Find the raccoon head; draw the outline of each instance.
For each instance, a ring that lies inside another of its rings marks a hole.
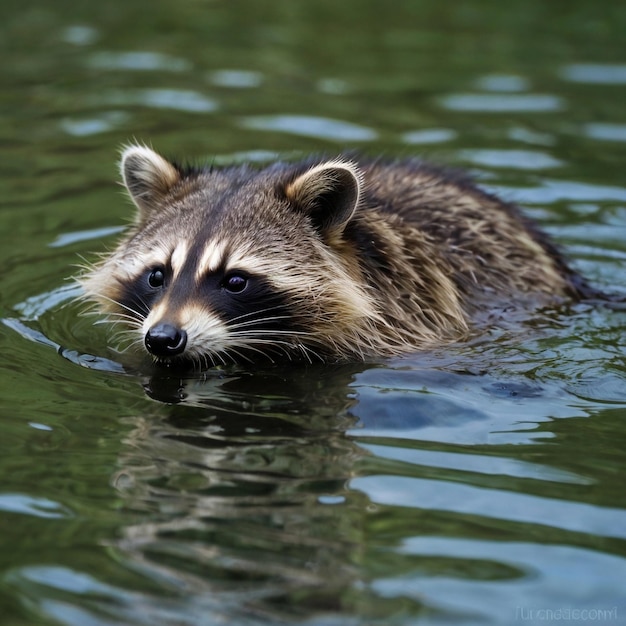
[[[362,188],[361,174],[354,164],[341,160],[295,165],[278,164],[256,171],[244,166],[215,169],[184,169],[172,163],[145,146],[132,145],[123,151],[120,170],[126,188],[137,209],[135,225],[112,253],[79,279],[88,297],[99,305],[100,309],[139,332],[143,347],[159,361],[189,360],[202,366],[258,358],[347,356],[366,344],[370,321],[378,316],[364,282],[356,255],[342,235],[357,210]]]

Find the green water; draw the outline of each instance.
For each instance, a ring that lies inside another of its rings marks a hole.
[[[538,315],[520,330],[496,330],[469,345],[374,364],[215,371],[184,380],[129,365],[109,348],[107,328],[80,314],[70,277],[82,262],[109,247],[132,212],[115,181],[118,146],[135,137],[176,158],[220,162],[356,148],[370,154],[417,155],[470,169],[485,186],[521,204],[567,249],[576,267],[603,289],[626,292],[626,7],[620,2],[372,1],[293,0],[45,2],[10,2],[0,7],[0,198],[0,372],[0,624],[127,625],[271,624],[362,625],[565,623],[626,623],[626,312],[580,304],[559,315]]]

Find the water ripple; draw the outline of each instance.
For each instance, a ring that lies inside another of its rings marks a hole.
[[[440,102],[444,109],[455,111],[501,113],[516,112],[554,112],[563,110],[565,106],[563,99],[559,97],[547,94],[480,94],[468,93],[466,94],[452,94],[441,99]]]
[[[210,83],[217,87],[238,88],[252,88],[259,87],[263,81],[263,76],[260,72],[240,70],[218,70],[211,73],[208,78]]]
[[[130,52],[100,52],[90,57],[86,62],[91,68],[103,70],[148,71],[166,71],[181,72],[191,69],[191,63],[184,59],[174,57],[160,53],[144,51],[139,52],[134,51]]]
[[[518,572],[517,581],[501,581],[496,585],[487,575],[482,580],[478,577],[445,575],[427,576],[419,572],[376,580],[372,586],[374,591],[387,597],[400,595],[426,597],[430,603],[441,610],[474,615],[473,623],[552,623],[576,621],[584,622],[585,609],[590,616],[597,616],[597,621],[616,623],[618,619],[615,599],[623,596],[623,581],[626,576],[626,564],[623,558],[593,550],[575,546],[525,542],[470,540],[436,536],[432,537],[412,537],[403,542],[398,552],[406,557],[418,556],[425,560],[437,559],[441,562],[464,564],[464,572],[474,565],[484,572],[488,564],[509,565],[512,577]],[[580,576],[579,563],[585,563],[586,576]],[[488,609],[485,604],[485,597],[489,597]]]
[[[335,78],[325,78],[318,81],[317,87],[320,92],[332,95],[345,95],[351,91],[350,84],[343,80]]]
[[[244,585],[243,589],[234,591],[226,587],[219,593],[212,593],[213,589],[198,576],[188,575],[180,581],[173,577],[171,568],[162,565],[153,573],[145,571],[145,565],[139,566],[145,575],[156,577],[167,591],[158,595],[145,590],[136,591],[122,585],[117,586],[102,581],[94,575],[60,565],[29,565],[11,571],[6,580],[24,594],[41,613],[59,623],[71,626],[110,626],[114,624],[135,624],[139,625],[176,624],[184,626],[225,623],[266,624],[266,620],[250,620],[245,610],[255,594]],[[184,595],[184,599],[177,592]]]
[[[590,480],[583,476],[567,471],[535,463],[489,455],[471,454],[465,454],[432,450],[426,450],[376,444],[360,441],[359,445],[368,450],[377,457],[415,465],[448,469],[496,476],[496,475],[573,484],[589,484]]]
[[[61,33],[61,39],[67,43],[79,46],[91,45],[97,41],[99,37],[98,31],[94,28],[86,25],[74,25],[66,27]]]
[[[559,167],[563,165],[561,161],[543,152],[527,150],[474,149],[460,151],[460,157],[465,160],[478,165],[497,168],[500,167],[511,168],[523,170],[535,170]]]
[[[11,513],[24,514],[42,518],[66,518],[71,516],[70,512],[60,504],[47,498],[34,497],[25,494],[13,493],[0,494],[0,511]]]
[[[573,82],[592,84],[619,85],[626,85],[626,65],[622,64],[601,64],[583,63],[581,64],[573,64],[565,66],[561,72],[561,77],[566,80]]]
[[[405,143],[413,145],[418,144],[425,144],[442,143],[453,140],[457,137],[457,133],[451,129],[439,128],[432,128],[407,132],[403,134],[401,139]]]
[[[0,322],[13,330],[26,339],[30,341],[51,347],[62,357],[75,364],[90,369],[120,373],[125,373],[125,369],[121,364],[106,358],[84,353],[71,349],[65,347],[48,338],[44,333],[31,327],[23,321],[15,318],[0,318]]]
[[[507,136],[512,140],[530,144],[535,144],[549,146],[554,145],[556,141],[555,137],[547,133],[537,131],[522,127],[515,127],[507,130]]]
[[[598,123],[590,123],[585,125],[583,131],[584,135],[590,138],[605,141],[626,142],[626,124]]]
[[[126,227],[120,226],[116,226],[114,227],[107,227],[64,233],[60,233],[55,240],[50,243],[49,247],[55,248],[68,246],[80,242],[90,240],[99,240],[122,231]]]
[[[489,186],[492,191],[516,202],[534,204],[552,203],[560,201],[590,202],[601,201],[626,201],[626,188],[621,187],[550,179],[544,179],[538,187],[528,188],[517,188],[498,186]]]
[[[15,305],[14,309],[21,314],[21,321],[32,321],[37,319],[45,313],[58,306],[77,297],[80,293],[79,287],[74,284],[65,284],[60,287],[32,296],[27,297],[25,300]],[[6,325],[10,318],[2,320]]]
[[[65,118],[60,124],[63,131],[72,136],[79,137],[93,135],[113,130],[118,126],[124,124],[128,119],[128,115],[120,111],[113,111],[109,112],[103,112],[99,117],[85,118]]]
[[[529,87],[529,81],[521,76],[513,75],[488,75],[479,79],[477,83],[477,87],[486,91],[499,92],[516,92],[527,91]]]
[[[508,491],[435,480],[383,475],[356,477],[350,481],[350,488],[364,492],[372,502],[383,505],[412,507],[416,509],[448,511],[464,514],[553,527],[565,530],[626,539],[626,511],[620,509]]]
[[[281,132],[336,141],[370,141],[377,138],[377,134],[374,130],[345,121],[322,117],[298,115],[278,115],[274,116],[255,116],[244,118],[241,122],[242,126],[250,129],[277,132]]]
[[[219,106],[215,100],[195,91],[174,89],[146,89],[142,90],[112,92],[104,96],[104,100],[111,104],[118,105],[143,105],[151,108],[170,109],[193,113],[206,113],[215,111]]]

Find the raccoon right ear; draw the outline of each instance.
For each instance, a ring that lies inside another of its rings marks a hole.
[[[175,184],[180,181],[181,175],[174,165],[146,146],[136,145],[130,145],[125,148],[122,153],[120,168],[124,184],[131,198],[139,210],[140,221],[146,220],[153,211],[159,207],[163,198]]]
[[[297,208],[308,214],[313,224],[321,235],[328,240],[340,235],[356,209],[359,201],[362,184],[362,175],[355,164],[340,160],[333,160],[315,166],[297,177],[285,187],[286,196]]]

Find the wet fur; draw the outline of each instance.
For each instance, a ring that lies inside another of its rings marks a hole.
[[[296,163],[278,163],[259,170],[242,165],[218,169],[186,169],[172,164],[144,146],[128,146],[122,158],[122,174],[127,188],[138,209],[136,222],[115,251],[79,278],[87,297],[98,304],[100,310],[131,323],[144,335],[153,324],[165,320],[186,330],[190,340],[182,357],[204,365],[235,360],[300,358],[341,360],[396,355],[461,339],[496,306],[530,310],[588,296],[593,291],[567,264],[552,242],[513,206],[477,188],[463,176],[416,161],[389,162],[363,159],[317,159]],[[225,298],[218,277],[238,269],[253,277],[256,291],[243,298]],[[167,267],[169,283],[156,298],[150,290],[143,292],[146,273],[153,266]]]

